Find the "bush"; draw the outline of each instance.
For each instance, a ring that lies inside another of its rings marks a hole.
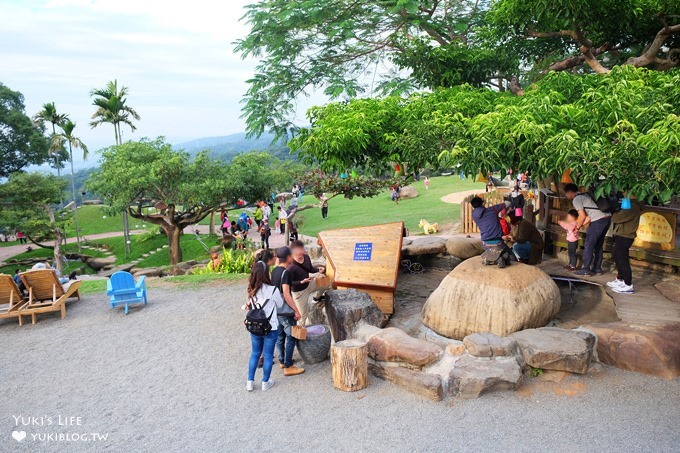
[[[193,273],[198,275],[205,274],[218,273],[231,274],[250,273],[254,260],[252,252],[245,250],[230,250],[223,250],[222,256],[218,265],[214,267],[212,261],[203,268],[196,271]]]

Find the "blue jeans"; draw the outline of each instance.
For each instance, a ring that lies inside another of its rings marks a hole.
[[[279,363],[283,364],[285,368],[287,368],[293,365],[293,355],[295,346],[297,341],[292,335],[292,326],[296,325],[296,321],[294,317],[282,316],[278,317],[279,324],[278,335],[278,339],[276,343]]]
[[[531,248],[531,243],[529,241],[521,243],[515,243],[512,248],[515,255],[518,259],[524,260],[528,260],[530,256]]]
[[[592,271],[593,272],[600,272],[601,270],[603,258],[603,247],[606,235],[610,225],[611,219],[607,217],[591,223],[586,232],[586,237],[584,242],[583,259],[583,269]]]
[[[272,371],[273,359],[274,350],[278,334],[278,330],[272,330],[270,333],[263,337],[257,336],[251,334],[251,339],[252,351],[249,363],[248,374],[248,380],[254,380],[256,370],[257,370],[259,359],[264,351],[263,376],[263,382],[268,382]]]

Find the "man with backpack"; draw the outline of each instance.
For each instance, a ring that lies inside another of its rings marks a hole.
[[[276,252],[278,263],[271,273],[272,284],[278,288],[283,296],[283,302],[282,306],[277,308],[279,327],[278,339],[276,344],[278,352],[278,357],[280,366],[283,370],[284,376],[294,376],[304,373],[305,370],[297,367],[293,365],[293,354],[297,340],[292,335],[292,327],[296,325],[301,315],[293,299],[291,291],[292,281],[292,274],[285,268],[293,262],[291,250],[287,247],[280,247]]]
[[[590,218],[590,223],[587,230],[584,244],[583,261],[583,265],[582,269],[576,272],[576,275],[589,276],[596,274],[602,274],[603,248],[606,235],[611,223],[611,213],[603,211],[591,194],[579,192],[577,184],[569,183],[564,186],[565,195],[572,203],[579,215],[577,219],[575,230],[577,231],[586,223],[586,219]]]

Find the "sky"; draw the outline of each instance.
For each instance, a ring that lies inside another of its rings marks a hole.
[[[124,127],[123,140],[164,135],[173,144],[198,138],[225,135],[245,131],[245,122],[240,118],[241,98],[247,89],[246,80],[254,74],[255,60],[243,60],[233,50],[233,41],[248,34],[248,25],[238,20],[244,15],[244,7],[254,0],[193,0],[189,1],[127,0],[88,0],[16,1],[0,0],[0,82],[24,95],[27,115],[33,116],[45,102],[55,101],[58,111],[67,113],[77,125],[75,132],[92,151],[114,143],[114,129],[106,124],[92,130],[88,124],[94,109],[89,93],[94,88],[104,87],[108,81],[115,79],[129,89],[128,102],[142,116],[134,133]],[[304,123],[304,113],[309,106],[325,101],[318,96],[299,101],[296,120]],[[79,157],[74,156],[77,168],[83,165]]]

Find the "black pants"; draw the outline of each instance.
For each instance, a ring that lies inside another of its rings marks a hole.
[[[568,246],[567,251],[568,249],[569,264],[570,266],[575,267],[576,267],[577,261],[577,257],[578,241],[574,242],[568,242],[567,244]]]
[[[632,285],[632,272],[630,262],[629,251],[634,241],[634,239],[618,236],[614,236],[613,258],[617,269],[618,277],[624,281],[626,285]]]
[[[322,218],[326,219],[328,216],[328,207],[326,206],[321,208]]]
[[[606,217],[591,223],[586,232],[586,238],[584,242],[583,261],[583,269],[592,271],[593,272],[602,272],[603,251],[603,247],[607,231],[610,225],[611,217]]]

